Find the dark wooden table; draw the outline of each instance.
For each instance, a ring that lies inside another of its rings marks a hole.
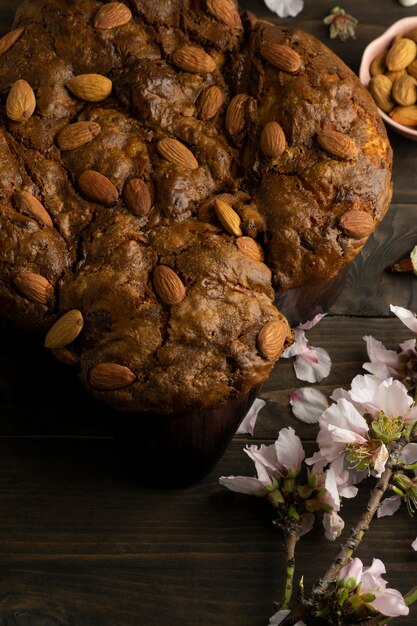
[[[273,601],[280,598],[284,556],[281,536],[271,524],[273,510],[264,501],[231,493],[217,485],[219,475],[252,473],[252,465],[241,450],[246,442],[273,442],[281,425],[293,425],[310,447],[317,428],[304,426],[289,415],[288,392],[304,384],[295,379],[291,363],[281,360],[263,391],[271,398],[259,419],[253,440],[237,436],[218,466],[205,481],[187,490],[171,492],[144,490],[132,482],[124,470],[108,426],[76,381],[66,381],[57,365],[45,355],[38,341],[3,328],[0,337],[0,621],[2,626],[216,626],[265,626],[273,610]],[[391,347],[412,336],[399,321],[388,316],[391,302],[417,311],[417,279],[407,275],[390,276],[382,270],[408,253],[417,242],[417,144],[391,133],[395,159],[393,203],[384,222],[351,269],[345,289],[328,317],[309,333],[312,344],[327,348],[333,360],[332,372],[319,388],[326,393],[339,386],[347,386],[366,360],[363,334],[372,334]],[[397,19],[417,13],[417,9],[404,9],[394,0],[346,0],[342,6],[360,20],[355,43],[330,42],[323,19],[335,3],[327,0],[306,0],[303,14],[280,22],[299,25],[325,41],[357,72],[363,48]],[[377,556],[386,563],[389,583],[405,592],[416,583],[416,555],[409,546],[417,533],[416,525],[403,508],[394,518],[379,519],[358,553],[365,562]],[[338,546],[324,540],[320,522],[300,544],[297,560],[307,586],[322,573]],[[0,26],[3,33],[10,27],[18,0],[0,0]],[[346,504],[343,511],[347,529],[356,517],[367,495],[365,486],[360,497]],[[273,17],[261,0],[244,0],[241,5],[268,19]],[[397,625],[417,623],[417,608],[408,620],[395,620]]]

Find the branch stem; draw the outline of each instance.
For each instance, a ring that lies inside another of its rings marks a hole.
[[[297,534],[293,529],[285,533],[286,551],[286,574],[284,592],[284,596],[282,604],[282,609],[288,609],[291,601],[293,589],[293,585],[295,569],[295,551],[298,538]]]

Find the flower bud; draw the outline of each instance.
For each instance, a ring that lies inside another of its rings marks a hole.
[[[275,489],[275,490],[269,493],[267,497],[267,498],[271,503],[274,507],[279,508],[279,506],[285,503],[285,499],[280,490],[279,489]]]
[[[396,473],[395,475],[394,473],[393,479],[398,486],[403,491],[408,491],[412,489],[415,489],[415,486],[413,482],[409,477],[404,474],[400,473]]]
[[[288,495],[294,492],[296,485],[295,479],[287,477],[283,481],[281,488],[283,493]]]

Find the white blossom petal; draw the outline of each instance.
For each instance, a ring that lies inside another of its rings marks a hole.
[[[259,413],[265,405],[266,403],[263,399],[256,398],[253,403],[242,422],[236,434],[249,434],[253,435],[254,430]]]
[[[399,345],[402,351],[405,352],[410,350],[414,351],[416,348],[416,339],[410,339],[412,340],[407,340],[400,344]]]
[[[340,511],[340,500],[335,471],[332,466],[325,472],[325,481],[324,486],[327,492],[326,496],[322,500],[327,503],[332,507],[334,511]]]
[[[377,478],[381,477],[382,473],[384,472],[386,463],[389,457],[389,453],[387,447],[383,443],[377,451],[376,455],[374,455],[373,459],[375,474]]]
[[[317,423],[322,413],[329,405],[328,401],[325,395],[317,389],[309,387],[303,387],[289,394],[290,403],[292,407],[293,414],[302,422],[311,424],[313,423]]]
[[[323,517],[323,524],[325,531],[325,537],[331,541],[335,541],[341,534],[344,528],[345,524],[342,518],[334,511],[329,513],[325,513]]]
[[[389,377],[392,373],[390,369],[386,364],[382,363],[364,363],[363,368],[375,377],[380,380],[384,380]]]
[[[358,585],[361,581],[363,569],[363,565],[362,561],[358,558],[353,558],[344,566],[340,569],[337,575],[338,580],[342,580],[352,578],[354,578]]]
[[[395,589],[384,589],[382,592],[372,591],[376,597],[373,601],[369,603],[375,610],[381,613],[385,616],[392,617],[403,615],[405,616],[409,614],[409,609],[406,605],[403,597],[399,591]]]
[[[384,345],[378,340],[371,336],[363,336],[364,341],[365,339],[368,355],[372,363],[376,363],[381,362],[387,365],[396,368],[399,364],[397,351],[386,349]]]
[[[413,549],[416,551],[417,551],[417,537],[412,544],[411,543]]]
[[[317,314],[313,319],[308,321],[304,323],[299,324],[298,328],[304,330],[309,330],[311,329],[319,323],[327,314],[323,314]]]
[[[219,478],[219,483],[227,488],[232,491],[249,495],[253,495],[266,494],[263,484],[257,479],[253,477],[239,476],[231,476],[227,477],[223,476]]]
[[[294,332],[294,343],[290,346],[280,355],[284,358],[290,358],[298,355],[302,353],[307,347],[308,341],[305,335],[305,332],[301,330],[295,329]]]
[[[401,502],[401,497],[397,495],[384,499],[379,506],[377,513],[377,517],[379,518],[392,515],[400,508]]]
[[[408,328],[417,335],[417,319],[413,312],[402,307],[390,305],[390,311],[394,313],[403,323]]]
[[[271,617],[269,622],[269,626],[279,626],[290,613],[292,611],[285,609],[281,609],[283,610],[280,610]],[[303,621],[299,621],[293,626],[306,626],[306,625]]]
[[[265,3],[268,8],[282,18],[287,17],[294,17],[299,14],[302,10],[304,6],[303,0],[265,0]]]
[[[275,446],[278,463],[288,470],[296,470],[297,474],[298,474],[301,468],[301,464],[305,457],[305,452],[300,439],[292,427],[281,429],[277,441],[275,442]]]
[[[303,352],[298,355],[294,364],[294,369],[298,379],[312,383],[320,382],[330,374],[332,362],[329,355],[325,349],[307,346],[307,347]]]
[[[399,460],[404,463],[408,465],[413,464],[417,462],[417,443],[410,443],[405,445],[403,449]]]

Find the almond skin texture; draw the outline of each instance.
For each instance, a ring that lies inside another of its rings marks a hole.
[[[177,49],[173,54],[173,62],[178,68],[184,71],[197,74],[206,74],[214,72],[216,68],[216,61],[202,49],[195,46],[191,46],[187,45]]]
[[[66,86],[73,95],[82,100],[90,102],[98,102],[107,98],[112,93],[112,81],[103,75],[97,74],[81,74],[70,79],[66,84]]]
[[[394,81],[392,89],[392,98],[398,105],[405,106],[411,105],[415,104],[417,96],[416,85],[416,81],[413,77],[405,75],[398,78]]]
[[[25,29],[24,28],[20,28],[12,31],[0,38],[0,56],[5,53],[16,43],[23,33]]]
[[[47,279],[40,275],[30,272],[22,272],[17,274],[14,280],[15,284],[21,293],[29,300],[37,304],[45,305],[53,299],[54,293],[54,289],[51,283]]]
[[[132,18],[132,14],[129,8],[124,3],[118,2],[111,2],[102,6],[96,13],[93,24],[96,29],[106,30],[120,27],[128,23]]]
[[[279,123],[273,121],[267,123],[262,131],[260,143],[261,149],[265,156],[272,159],[280,157],[285,150],[286,146],[286,140],[284,132]]]
[[[413,60],[407,67],[407,68],[406,72],[414,78],[417,79],[417,60]]]
[[[395,108],[390,114],[391,118],[395,121],[403,125],[412,127],[417,126],[417,105],[412,105],[410,106],[402,107],[402,106]]]
[[[301,59],[297,52],[291,48],[280,44],[270,43],[265,43],[260,46],[260,53],[263,58],[279,69],[291,73],[295,73],[301,68]]]
[[[121,389],[131,385],[136,379],[135,374],[127,367],[114,363],[102,363],[95,366],[90,372],[90,384],[96,389],[105,391]]]
[[[371,79],[368,88],[373,99],[379,108],[388,114],[395,106],[391,96],[392,88],[392,82],[386,75],[378,75]]]
[[[80,189],[87,197],[96,202],[108,206],[114,205],[118,199],[118,192],[116,188],[110,180],[102,174],[93,170],[89,170],[82,173],[77,181]]]
[[[211,119],[217,115],[221,109],[224,103],[225,99],[223,91],[217,86],[212,86],[205,91],[201,99],[200,105],[199,114],[200,119],[206,121]]]
[[[378,54],[372,62],[370,68],[370,72],[371,76],[375,76],[377,75],[384,74],[386,70],[385,60],[387,55],[387,51],[383,51],[382,53]]]
[[[229,26],[233,28],[241,28],[242,26],[239,14],[237,10],[233,4],[228,0],[207,0],[207,8],[210,13],[220,21]]]
[[[250,237],[240,237],[236,240],[236,244],[240,252],[255,261],[262,262],[264,261],[264,254],[262,249],[260,245],[254,240]]]
[[[216,213],[214,205],[216,199],[220,200],[233,207],[233,204],[236,200],[235,196],[231,194],[225,193],[210,198],[203,203],[200,207],[198,211],[198,219],[203,222],[205,221],[209,222],[216,217]]]
[[[153,283],[156,292],[161,301],[170,306],[180,303],[185,297],[186,293],[184,285],[179,277],[170,267],[163,265],[158,265],[153,272]]]
[[[57,139],[58,144],[61,150],[68,151],[76,149],[90,142],[100,133],[101,129],[100,125],[98,123],[90,121],[81,121],[67,126],[58,134]]]
[[[132,179],[126,183],[123,194],[126,205],[133,214],[139,217],[146,216],[150,211],[152,204],[151,195],[147,185],[142,179]]]
[[[46,348],[55,350],[64,348],[73,342],[78,337],[82,330],[84,323],[83,316],[79,310],[74,309],[63,315],[52,327],[49,331],[45,339],[45,346]]]
[[[226,114],[225,123],[228,133],[232,136],[242,132],[246,124],[246,107],[250,97],[246,94],[238,94],[230,101]]]
[[[158,150],[161,156],[173,164],[183,168],[193,170],[199,167],[198,163],[192,152],[182,143],[175,139],[169,138],[165,138],[158,142]]]
[[[357,154],[355,142],[347,135],[334,131],[328,131],[323,131],[317,134],[317,140],[320,147],[332,156],[345,160],[352,160]]]
[[[362,239],[369,236],[373,231],[375,227],[374,221],[371,215],[363,211],[357,210],[352,210],[343,215],[340,220],[340,227],[347,235],[355,239]]]
[[[43,206],[38,199],[29,192],[25,191],[15,193],[14,199],[16,206],[22,211],[29,213],[39,221],[49,228],[53,228],[53,223],[51,217]]]
[[[394,43],[388,51],[386,59],[386,65],[389,71],[395,71],[404,69],[416,58],[417,52],[417,46],[415,42],[410,39],[404,38],[400,38]]]
[[[233,208],[228,204],[217,198],[215,200],[215,210],[218,218],[220,222],[226,231],[230,234],[240,237],[242,236],[241,224],[241,220],[239,216]]]
[[[18,80],[13,85],[8,95],[6,105],[6,113],[8,118],[17,122],[23,122],[29,119],[34,113],[36,106],[36,98],[32,88],[26,80]]]
[[[257,342],[258,351],[268,360],[273,361],[277,359],[283,351],[286,340],[290,337],[290,330],[288,325],[285,321],[276,319],[269,322],[264,326],[258,335]]]

